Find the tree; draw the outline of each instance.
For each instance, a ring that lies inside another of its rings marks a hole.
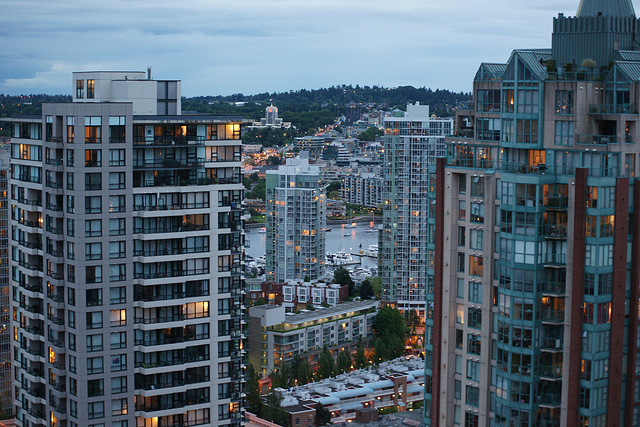
[[[384,135],[384,131],[374,126],[372,126],[365,131],[360,133],[357,137],[360,141],[375,141],[376,137]]]
[[[363,299],[369,299],[373,297],[374,293],[372,285],[370,280],[369,279],[365,279],[362,283],[360,287],[360,298]]]
[[[329,193],[333,191],[338,191],[340,190],[342,186],[342,182],[340,181],[333,181],[329,183],[327,187],[327,193]]]
[[[379,362],[396,358],[402,356],[404,352],[404,343],[407,333],[407,329],[402,314],[396,309],[389,306],[384,306],[377,314],[372,326],[374,334],[374,340],[375,360]]]
[[[293,380],[291,376],[291,372],[290,368],[288,364],[283,364],[279,369],[271,371],[269,374],[269,378],[271,379],[272,383],[272,388],[283,388],[285,389],[290,387]]]
[[[411,329],[411,334],[415,334],[416,332],[416,328],[422,324],[421,320],[416,311],[412,309],[406,313],[406,323]]]
[[[322,403],[318,402],[315,407],[316,412],[315,419],[315,426],[323,426],[329,424],[331,421],[331,415],[330,411],[323,406]]]
[[[348,270],[343,267],[338,268],[340,269],[335,270],[334,275],[334,282],[343,286],[346,285],[349,287],[349,295],[351,296],[353,293],[354,283],[352,279]]]
[[[259,380],[259,376],[253,367],[253,366],[250,362],[246,369],[245,373],[247,392],[247,400],[248,410],[253,413],[259,417],[263,416],[262,415],[263,403],[260,391]]]
[[[319,357],[318,362],[318,368],[317,372],[320,379],[328,378],[334,376],[336,370],[335,363],[333,356],[325,345]]]
[[[272,392],[266,397],[265,402],[263,409],[263,418],[279,425],[289,427],[290,425],[289,418],[286,411],[282,408],[281,404],[282,398],[282,394],[276,390],[272,390]]]
[[[364,347],[362,344],[361,338],[360,340],[357,347],[356,354],[354,360],[354,365],[356,369],[362,369],[366,367],[367,365],[367,359],[365,353]]]
[[[339,353],[338,357],[337,368],[337,373],[341,373],[348,372],[351,370],[351,356],[349,352],[344,349]]]
[[[245,199],[256,199],[265,200],[266,196],[266,179],[260,179],[254,186],[251,191],[247,192],[245,195]]]
[[[281,164],[281,159],[279,156],[271,155],[273,156],[269,156],[266,160],[267,164],[275,166],[277,166]]]
[[[382,291],[382,287],[381,278],[378,276],[371,276],[366,279],[369,280],[371,284],[373,289],[374,295],[377,299],[380,299]]]
[[[302,359],[297,353],[291,363],[291,375],[293,382],[292,386],[299,385],[303,385],[309,383],[312,379],[313,373],[307,359]]]

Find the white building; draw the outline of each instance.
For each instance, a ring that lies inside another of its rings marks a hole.
[[[426,249],[429,239],[428,231],[434,229],[428,224],[429,202],[426,195],[429,190],[429,181],[428,166],[435,163],[435,159],[445,155],[445,136],[450,135],[453,125],[453,119],[439,119],[429,115],[429,106],[408,104],[406,113],[395,111],[392,117],[385,118],[385,143],[383,173],[384,183],[383,202],[383,227],[381,232],[379,253],[381,258],[380,269],[383,291],[382,299],[386,302],[395,304],[401,310],[415,310],[424,315],[428,285],[427,271],[433,260],[433,254]]]
[[[19,427],[74,426],[150,427],[175,425],[240,426],[242,422],[243,345],[241,299],[243,295],[241,269],[243,245],[241,158],[240,117],[180,114],[180,81],[155,81],[143,72],[84,72],[73,74],[74,97],[71,103],[42,104],[42,115],[20,116],[10,120],[12,128],[10,182],[13,308],[13,323],[16,419]]]
[[[320,278],[325,272],[325,244],[326,212],[325,187],[320,184],[321,174],[319,166],[309,164],[306,153],[302,152],[299,158],[287,159],[286,165],[280,166],[278,170],[268,171],[266,182],[266,272],[268,281],[282,282],[294,279],[302,280],[306,278],[312,280]]]

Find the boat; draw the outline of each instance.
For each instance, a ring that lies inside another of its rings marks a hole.
[[[375,227],[370,227],[365,230],[366,233],[374,233],[378,231],[379,230]]]
[[[266,227],[263,227],[259,229],[258,232],[259,233],[263,234],[266,233]]]
[[[356,224],[355,222],[351,224],[343,224],[343,228],[348,229],[354,229],[356,228]]]
[[[325,228],[327,229],[324,231],[329,232],[333,229],[329,228]]]

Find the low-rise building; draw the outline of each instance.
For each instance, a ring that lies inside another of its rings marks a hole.
[[[373,321],[378,311],[378,302],[369,300],[346,303],[327,308],[318,308],[312,311],[303,310],[298,314],[286,314],[285,306],[265,305],[250,308],[249,358],[256,370],[264,376],[282,364],[290,362],[297,355],[307,360],[311,366],[316,365],[320,353],[325,345],[333,353],[339,350],[355,351],[359,340],[365,342],[371,338]]]
[[[425,378],[424,369],[424,359],[416,357],[402,358],[384,362],[375,369],[360,370],[346,373],[314,383],[296,387],[291,390],[278,390],[284,395],[281,405],[290,415],[291,426],[307,425],[307,421],[313,417],[316,404],[320,403],[332,413],[332,424],[355,421],[357,414],[374,410],[395,407],[399,413],[420,408],[423,402]]]
[[[360,173],[356,175],[348,175],[343,177],[342,184],[342,197],[344,201],[348,203],[361,205],[372,208],[378,207],[383,201],[383,190],[384,182],[383,178],[373,173]]]

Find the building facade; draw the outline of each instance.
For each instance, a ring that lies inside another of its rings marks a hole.
[[[378,208],[383,202],[383,195],[384,179],[373,173],[365,173],[352,174],[344,176],[342,180],[342,199],[349,204],[356,204],[371,208]]]
[[[640,272],[640,189],[638,174],[640,55],[637,44],[639,24],[630,1],[581,1],[576,17],[558,16],[553,22],[552,49],[515,50],[505,64],[481,64],[473,83],[474,109],[457,112],[455,135],[447,140],[447,155],[431,168],[429,195],[431,202],[428,251],[435,255],[429,273],[433,287],[427,295],[428,307],[426,335],[427,351],[426,425],[504,426],[523,425],[550,426],[640,426],[638,307]]]
[[[238,117],[180,115],[180,81],[156,81],[143,72],[85,72],[73,74],[74,97],[71,103],[43,104],[41,116],[12,117],[10,197],[12,316],[17,424],[23,426],[97,426],[140,427],[184,425],[242,425],[243,344],[241,300],[243,292],[241,269],[243,241],[240,125],[244,122]]]
[[[307,360],[312,367],[316,365],[320,354],[325,346],[337,357],[337,352],[343,349],[355,351],[360,340],[365,343],[371,338],[373,322],[377,313],[378,301],[358,301],[340,304],[327,308],[318,308],[312,311],[304,310],[297,314],[287,314],[284,306],[263,305],[250,308],[250,325],[249,353],[251,364],[264,376],[286,363],[290,363],[296,355]]]
[[[383,220],[379,244],[379,270],[383,288],[382,301],[396,305],[399,310],[415,310],[424,316],[428,279],[427,271],[433,259],[433,253],[427,250],[428,234],[428,212],[431,207],[430,202],[425,196],[429,188],[428,166],[435,163],[436,158],[445,154],[445,136],[450,134],[453,123],[452,119],[438,119],[430,116],[428,106],[408,104],[406,113],[396,112],[393,117],[385,117],[385,144],[383,174],[384,181],[383,196]]]
[[[10,415],[14,413],[13,396],[13,379],[11,337],[11,286],[9,282],[10,273],[9,268],[10,255],[9,236],[9,189],[8,182],[10,170],[10,144],[1,144],[0,149],[0,409],[4,415]]]
[[[274,171],[267,171],[266,188],[266,275],[268,281],[283,282],[290,280],[315,280],[324,275],[325,269],[326,187],[321,184],[321,167],[309,164],[308,159],[303,152],[299,158],[287,159],[287,164]]]

